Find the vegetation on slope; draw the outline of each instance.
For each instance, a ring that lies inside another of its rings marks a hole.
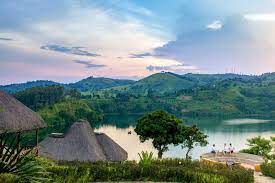
[[[22,91],[30,88],[37,87],[50,86],[55,85],[59,85],[61,84],[51,81],[44,80],[40,80],[38,81],[34,81],[23,83],[17,84],[13,84],[2,86],[0,86],[0,90],[6,91],[8,93],[14,93]]]
[[[170,182],[206,183],[244,183],[242,182],[250,183],[254,182],[253,174],[253,170],[247,170],[239,166],[235,165],[230,170],[226,165],[220,164],[212,164],[195,161],[186,161],[182,159],[174,159],[154,160],[146,167],[134,161],[116,162],[100,162],[90,163],[72,162],[68,163],[62,162],[58,163],[38,157],[37,161],[45,167],[49,173],[50,180],[45,182],[63,182],[71,183],[80,182],[94,182],[141,181]],[[8,175],[4,174],[0,174],[0,180],[11,183],[20,182],[20,178],[13,174]]]
[[[128,80],[112,79],[108,78],[104,78],[100,77],[100,78],[89,77],[87,78],[82,80],[75,83],[72,83],[68,85],[69,88],[73,88],[78,89],[78,90],[83,92],[88,91],[92,91],[109,88],[119,86],[131,84],[135,81]]]
[[[105,90],[96,92],[89,94],[85,94],[85,99],[93,101],[93,106],[95,109],[104,113],[111,114],[117,113],[121,114],[125,113],[130,114],[144,113],[158,109],[163,109],[174,114],[188,116],[201,116],[199,117],[208,116],[224,116],[233,115],[237,116],[248,115],[275,116],[275,90],[275,84],[271,83],[257,83],[244,81],[244,80],[235,79],[233,80],[225,80],[214,83],[210,85],[192,87],[188,89],[184,89],[168,93],[161,93],[155,90],[148,90],[146,94],[142,92],[137,94],[124,90],[120,92],[116,90]]]

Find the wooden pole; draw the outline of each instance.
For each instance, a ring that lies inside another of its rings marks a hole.
[[[36,129],[36,153],[37,157],[39,153],[38,149],[39,137],[39,129]]]
[[[36,148],[38,146],[39,138],[39,129],[36,129]]]
[[[21,133],[19,131],[17,134],[17,141],[18,145],[17,149],[19,152],[20,148],[20,137]]]

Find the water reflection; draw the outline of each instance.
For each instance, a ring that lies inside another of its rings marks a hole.
[[[254,137],[260,135],[264,137],[268,138],[275,135],[275,120],[269,119],[211,119],[184,119],[186,124],[197,124],[202,131],[208,135],[209,146],[201,148],[202,147],[197,147],[192,151],[192,155],[194,159],[198,159],[201,154],[205,153],[210,151],[210,147],[212,144],[216,144],[217,149],[223,150],[223,143],[232,143],[237,151],[244,148],[246,145],[246,139]],[[107,118],[105,118],[104,123],[97,126],[96,131],[105,133],[115,140],[119,144],[128,152],[129,159],[138,159],[138,153],[142,151],[142,150],[154,152],[155,156],[157,154],[154,148],[152,147],[151,142],[140,143],[138,136],[134,132],[134,128],[135,122],[140,116],[110,116]],[[179,147],[170,146],[168,152],[164,153],[164,157],[185,157],[185,150],[178,146]],[[128,134],[129,130],[133,133]]]

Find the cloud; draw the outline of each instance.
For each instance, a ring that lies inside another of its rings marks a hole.
[[[95,64],[91,63],[91,61],[76,60],[74,60],[74,62],[85,66],[87,68],[97,68],[106,67],[106,65],[100,64]]]
[[[152,52],[153,53],[147,52],[143,52],[145,53],[131,54],[130,53],[130,58],[139,58],[154,57],[162,57],[163,55]]]
[[[130,54],[130,58],[143,58],[151,56],[152,56],[154,55],[148,52],[144,52],[146,53],[132,54]]]
[[[44,50],[48,50],[70,54],[82,56],[85,56],[96,57],[101,55],[97,55],[99,54],[88,52],[90,51],[83,50],[84,47],[67,47],[59,45],[46,45],[39,47]]]
[[[14,40],[10,38],[6,38],[0,37],[0,41],[11,41]]]
[[[184,33],[177,37],[177,39],[169,42],[161,47],[154,49],[154,52],[159,55],[163,55],[162,58],[171,59],[197,66],[203,71],[212,72],[225,72],[230,68],[234,68],[237,72],[248,73],[256,73],[271,72],[275,70],[274,54],[275,50],[275,37],[272,36],[275,29],[275,24],[267,22],[259,22],[249,21],[241,16],[233,16],[226,19],[224,22],[223,28],[219,31],[212,31],[208,29],[205,29],[188,33]]]
[[[222,28],[223,26],[222,22],[218,20],[217,20],[215,21],[214,21],[210,24],[207,25],[206,28],[209,29],[217,30]]]
[[[244,17],[245,19],[253,21],[274,21],[275,23],[275,13],[272,13],[268,14],[245,14]]]
[[[158,71],[156,72],[163,71],[167,71],[180,73],[181,72],[197,72],[200,70],[196,67],[195,66],[191,66],[183,64],[178,64],[174,65],[162,66],[157,66],[151,65],[147,66],[146,69],[152,72]]]

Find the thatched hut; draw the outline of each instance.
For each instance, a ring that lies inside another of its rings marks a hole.
[[[104,134],[95,133],[87,121],[83,121],[79,122],[75,122],[67,132],[67,133],[62,136],[61,134],[54,134],[45,139],[39,144],[40,150],[40,155],[45,157],[59,161],[80,161],[84,162],[105,161],[122,161],[127,159],[127,152],[115,142],[111,138]]]
[[[2,91],[0,91],[0,134],[5,133],[17,133],[18,135],[18,141],[20,138],[20,133],[22,132],[36,130],[36,144],[38,144],[38,129],[46,127],[45,123],[39,115],[11,96]]]

